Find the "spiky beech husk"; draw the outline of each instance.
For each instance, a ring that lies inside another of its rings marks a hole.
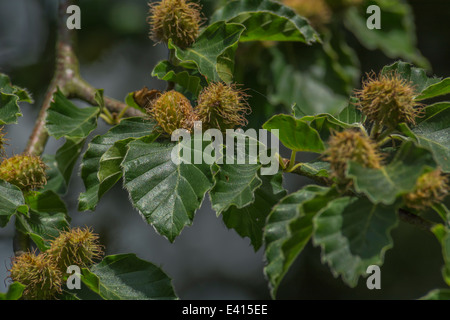
[[[183,0],[163,0],[159,2],[149,4],[150,8],[149,16],[147,20],[151,28],[150,37],[153,41],[167,43],[171,38],[175,45],[184,48],[191,46],[197,38],[199,33],[199,29],[202,23],[201,12],[201,6],[196,3]]]
[[[10,158],[4,159],[0,165],[0,178],[18,187],[25,192],[43,187],[47,183],[46,172],[46,166],[42,160],[37,156],[23,154],[25,155],[16,155]]]
[[[208,129],[213,128],[221,130],[223,133],[227,129],[232,129],[236,127],[244,127],[247,123],[246,115],[250,113],[251,110],[246,100],[248,96],[245,92],[237,88],[237,86],[232,84],[230,85],[220,82],[215,83],[210,83],[207,87],[203,89],[199,96],[196,111],[199,122],[201,120],[203,129]]]
[[[334,133],[330,138],[328,142],[329,146],[325,153],[325,160],[329,162],[332,172],[332,174],[339,184],[347,184],[351,181],[346,178],[347,165],[349,161],[353,161],[367,168],[381,168],[383,158],[377,149],[376,144],[369,138],[360,132],[353,130],[345,130],[345,131]]]
[[[13,258],[13,263],[10,272],[10,278],[14,281],[21,282],[25,287],[22,297],[27,300],[50,300],[55,298],[61,292],[61,288],[63,281],[62,273],[53,259],[44,253],[37,254],[30,252],[26,252],[19,256]]]
[[[419,211],[425,210],[442,201],[448,193],[449,189],[448,180],[446,176],[442,172],[439,168],[435,170],[431,171],[424,174],[419,177],[416,183],[414,190],[403,197],[405,203],[407,207],[415,209]]]
[[[62,272],[66,272],[68,266],[72,265],[76,265],[81,268],[90,266],[94,261],[103,255],[103,247],[99,244],[98,235],[92,232],[92,230],[88,228],[74,228],[70,230],[61,232],[58,237],[52,240],[50,249],[46,251],[46,254],[50,256],[56,263]]]
[[[332,13],[330,9],[325,0],[283,0],[283,3],[287,6],[291,8],[298,14],[308,19],[312,26],[316,28],[320,28],[327,24],[331,21]]]
[[[189,131],[193,130],[194,121],[197,119],[193,108],[190,102],[183,94],[173,90],[171,90],[163,94],[150,105],[146,108],[146,112],[152,117],[154,118],[163,131],[170,135],[177,129],[185,129]]]
[[[391,129],[395,129],[399,123],[405,122],[409,124],[415,124],[415,120],[420,114],[422,110],[422,105],[414,101],[415,94],[414,90],[414,86],[403,78],[396,72],[391,72],[386,74],[381,74],[377,76],[373,73],[367,75],[368,79],[364,81],[362,89],[356,91],[356,95],[359,100],[358,105],[360,109],[370,120],[375,122],[382,126],[385,126]]]

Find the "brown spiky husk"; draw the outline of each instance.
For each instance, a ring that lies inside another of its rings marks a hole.
[[[403,197],[405,203],[407,207],[415,209],[419,211],[423,211],[442,201],[448,193],[449,189],[448,180],[446,176],[442,172],[440,169],[436,169],[420,176],[417,181],[414,190]]]
[[[356,96],[359,100],[358,105],[359,109],[366,115],[368,119],[381,125],[391,129],[395,129],[399,123],[403,122],[414,125],[417,117],[421,114],[423,106],[421,104],[414,101],[415,93],[414,86],[403,78],[396,72],[391,72],[387,74],[381,74],[377,76],[372,72],[367,75],[367,80],[363,82],[363,88],[355,91]]]
[[[30,155],[16,155],[10,158],[4,159],[0,165],[0,178],[18,187],[24,191],[34,190],[42,187],[47,183],[46,172],[45,173],[47,167],[42,160],[38,156]]]
[[[47,300],[54,299],[62,291],[61,288],[63,281],[62,273],[57,266],[54,260],[44,253],[37,254],[30,252],[26,252],[19,256],[13,258],[13,263],[10,272],[10,278],[24,285],[25,287],[22,297],[27,300]]]
[[[342,185],[349,184],[350,180],[346,178],[346,173],[348,162],[353,161],[367,168],[381,168],[383,157],[377,149],[376,144],[369,138],[360,132],[353,130],[346,130],[341,132],[334,132],[328,142],[329,146],[325,153],[325,160],[331,163],[330,164],[333,178],[336,178],[337,182]]]
[[[191,46],[194,43],[198,36],[200,27],[203,21],[201,14],[201,6],[197,3],[184,0],[163,0],[159,2],[149,4],[150,8],[149,15],[147,20],[151,27],[150,38],[157,43],[160,42],[168,43],[171,38],[175,45],[184,48]]]
[[[73,228],[70,230],[61,232],[59,236],[51,241],[51,248],[45,252],[52,257],[61,271],[66,272],[68,266],[72,265],[76,265],[81,268],[90,266],[95,260],[100,258],[103,254],[103,248],[99,243],[97,234],[93,233],[90,228]]]
[[[196,111],[198,120],[202,122],[202,126],[204,130],[215,128],[225,132],[226,129],[232,129],[236,127],[242,127],[248,124],[246,117],[251,111],[250,107],[247,102],[248,95],[242,90],[238,89],[237,85],[233,84],[229,85],[221,82],[212,83],[202,90],[199,96]]]
[[[196,121],[196,115],[190,102],[183,94],[173,90],[164,93],[146,108],[146,112],[153,118],[155,119],[161,129],[166,133],[170,135],[177,129],[185,129],[189,131],[193,130],[194,121]]]

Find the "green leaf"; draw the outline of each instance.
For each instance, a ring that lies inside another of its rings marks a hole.
[[[41,193],[37,192],[27,197],[26,202],[30,208],[29,216],[21,215],[17,215],[16,225],[19,230],[26,234],[30,235],[41,251],[45,251],[49,246],[49,240],[53,239],[58,236],[61,231],[69,228],[70,219],[65,204],[56,193],[50,190]]]
[[[158,63],[155,67],[152,72],[152,76],[157,78],[161,80],[173,82],[177,84],[191,93],[196,97],[199,95],[202,89],[206,85],[205,81],[202,81],[203,77],[199,74],[195,75],[195,72],[189,70],[189,72],[183,68],[174,66],[169,62],[169,61],[165,60]]]
[[[139,138],[151,134],[155,126],[154,120],[148,120],[138,117],[123,119],[118,125],[112,128],[106,133],[93,138],[86,152],[83,157],[81,167],[81,177],[87,190],[80,195],[78,209],[81,211],[94,210],[104,192],[109,189],[101,185],[98,176],[100,168],[100,161],[103,154],[109,150],[117,141],[133,138]]]
[[[443,108],[443,110],[434,114],[429,116],[415,127],[412,130],[416,137],[419,144],[431,151],[436,161],[444,172],[449,173],[450,171],[450,108]]]
[[[134,99],[134,93],[136,92],[132,92],[128,93],[125,99],[125,103],[129,106],[142,112],[145,113],[145,109],[138,105]]]
[[[418,65],[427,68],[429,67],[429,63],[420,53],[416,46],[417,40],[415,34],[413,15],[411,7],[405,1],[381,0],[371,0],[360,6],[355,6],[348,9],[345,15],[344,20],[345,25],[349,31],[353,33],[362,45],[371,50],[380,49],[384,54],[390,58],[402,58],[413,62]],[[376,5],[380,7],[381,29],[371,29],[367,28],[366,23],[370,15],[365,12],[370,5]]]
[[[122,171],[121,164],[128,150],[127,146],[129,142],[138,139],[133,137],[133,138],[124,139],[116,141],[102,156],[100,160],[100,164],[98,173],[99,187],[99,197],[103,196],[103,195],[119,181],[123,174]],[[144,140],[149,143],[155,140],[159,135],[159,133],[153,133],[153,134],[139,138],[140,140]]]
[[[217,168],[218,170],[214,177],[215,183],[210,192],[212,207],[217,213],[219,215],[231,206],[236,206],[238,209],[244,207],[254,201],[254,191],[261,186],[262,182],[258,175],[261,164],[225,164]]]
[[[263,125],[263,128],[271,132],[276,136],[277,136],[284,146],[294,151],[305,151],[321,153],[325,147],[319,135],[319,133],[306,122],[289,115],[280,114],[272,117]]]
[[[299,119],[309,123],[310,127],[316,130],[319,134],[322,140],[326,142],[332,134],[333,131],[340,131],[351,128],[357,128],[362,124],[358,123],[350,124],[342,121],[329,114],[320,114],[312,116],[305,116]]]
[[[21,190],[17,187],[5,181],[0,180],[0,227],[5,227],[9,221],[12,215],[14,215],[18,210],[26,213],[28,211],[28,207],[26,206],[24,197]]]
[[[391,163],[379,169],[365,168],[354,162],[349,162],[347,170],[347,176],[353,178],[356,190],[363,193],[374,203],[394,204],[397,197],[408,192],[412,191],[419,176],[423,173],[426,168],[435,168],[436,164],[431,153],[428,150],[416,145],[411,141],[407,141],[402,144]]]
[[[7,292],[5,293],[0,293],[0,300],[19,300],[22,296],[22,294],[25,288],[25,286],[18,282],[13,282],[9,287]]]
[[[439,116],[439,113],[443,112],[447,109],[450,108],[450,102],[439,102],[434,104],[426,106],[423,111],[424,115],[420,117],[417,118],[417,124],[419,124],[424,121],[431,119],[432,117]]]
[[[129,143],[129,150],[122,164],[124,171],[124,185],[130,195],[131,201],[148,223],[152,225],[160,234],[167,237],[172,243],[186,225],[191,225],[195,212],[200,206],[206,193],[213,185],[210,165],[205,163],[199,164],[185,163],[175,164],[172,160],[172,151],[178,148],[178,143],[153,142],[149,143],[141,140],[137,140]],[[183,142],[184,152],[193,152],[195,160],[195,154],[201,155],[203,151],[192,147]]]
[[[330,163],[326,161],[313,161],[315,162],[304,163],[303,162],[301,166],[302,172],[306,173],[307,176],[314,177],[321,177],[328,178],[330,175]]]
[[[169,49],[175,50],[175,56],[180,62],[180,66],[192,69],[194,66],[204,76],[210,81],[214,82],[223,81],[228,83],[232,81],[234,68],[234,54],[240,37],[245,27],[239,24],[227,23],[220,21],[209,26],[201,33],[196,41],[191,47],[184,50],[178,47],[169,41],[168,45]]]
[[[268,280],[272,297],[275,298],[279,285],[292,264],[301,252],[311,237],[313,228],[312,223],[312,219],[334,196],[334,192],[327,188],[311,185],[304,188],[283,198],[273,209],[268,216],[264,233],[264,239],[266,246],[264,254],[267,262],[264,272]]]
[[[385,66],[380,73],[385,74],[395,72],[402,76],[404,79],[412,84],[418,97],[423,91],[423,90],[436,83],[441,80],[438,78],[429,78],[426,74],[425,70],[420,68],[413,67],[413,65],[409,63],[399,61],[392,64],[393,65]]]
[[[0,73],[0,125],[17,123],[18,117],[22,116],[18,103],[23,102],[33,103],[32,99],[28,92],[24,89],[12,85],[10,80],[8,76],[4,74]]]
[[[60,195],[64,195],[67,191],[67,187],[66,182],[63,176],[58,167],[58,163],[56,160],[55,155],[45,154],[41,157],[47,167],[46,173],[47,177],[47,184],[41,189],[42,193],[44,191],[51,190]]]
[[[447,78],[443,80],[428,87],[424,89],[418,97],[416,97],[416,100],[423,100],[433,98],[438,96],[445,95],[450,93],[450,78]]]
[[[434,205],[433,204],[432,208],[440,217],[443,221],[445,223],[450,223],[450,211],[445,204],[446,203],[438,203]]]
[[[257,155],[251,153],[263,147],[256,138],[245,134],[237,134],[231,135],[227,134],[226,140],[238,141],[238,143],[233,143],[232,149],[227,149],[227,145],[221,150],[222,154],[227,154],[217,160],[213,167],[214,175],[214,186],[210,192],[210,196],[212,207],[219,215],[231,206],[241,208],[246,206],[254,201],[254,191],[261,186],[262,182],[258,173],[262,165],[259,161]]]
[[[242,237],[248,237],[256,253],[263,243],[263,233],[267,217],[271,211],[273,206],[282,198],[286,195],[286,191],[282,186],[283,172],[279,172],[274,175],[265,175],[260,177],[261,181],[261,186],[254,191],[254,198],[253,202],[244,207],[240,208],[234,205],[224,211],[222,215],[224,223],[229,229],[233,229]]]
[[[450,233],[448,227],[442,226],[444,225],[438,224],[431,230],[435,235],[441,245],[442,254],[444,262],[444,266],[442,269],[442,273],[444,281],[450,286]]]
[[[355,104],[357,100],[356,98],[351,98],[347,107],[346,107],[342,110],[341,111],[337,117],[337,119],[343,122],[348,124],[363,123],[364,121],[364,117],[360,110],[357,108]]]
[[[66,141],[63,146],[58,149],[55,156],[55,159],[57,163],[57,167],[63,178],[65,183],[66,187],[68,187],[70,179],[72,175],[73,169],[81,153],[85,143],[86,139],[80,138],[70,139],[72,138],[66,138]]]
[[[66,142],[57,150],[56,155],[44,155],[43,159],[49,169],[46,171],[48,178],[48,183],[44,186],[43,190],[53,190],[58,194],[63,195],[66,193],[72,174],[74,167],[83,149],[86,139],[82,138],[66,138]]]
[[[382,266],[385,252],[393,246],[391,231],[396,226],[398,222],[396,205],[386,206],[373,204],[366,198],[341,197],[333,201],[314,218],[314,230],[313,243],[321,247],[322,253],[322,262],[329,265],[334,276],[342,276],[343,281],[351,287],[356,287],[360,275],[366,275],[367,267],[371,265]]]
[[[57,139],[64,137],[75,139],[85,138],[97,127],[97,118],[100,111],[99,107],[78,108],[69,100],[64,96],[62,92],[58,90],[53,96],[53,100],[50,107],[47,112],[46,124],[49,134]]]
[[[428,294],[423,297],[420,298],[420,300],[450,300],[450,289],[437,289],[430,291]]]
[[[268,96],[269,102],[275,105],[282,104],[288,109],[295,103],[297,106],[296,116],[303,115],[308,115],[320,113],[331,113],[333,114],[346,106],[348,102],[348,96],[354,83],[348,83],[347,77],[343,78],[341,74],[336,72],[334,65],[340,62],[333,59],[323,50],[322,46],[315,45],[311,46],[307,46],[303,44],[291,44],[296,46],[293,48],[286,43],[285,50],[281,51],[278,47],[272,47],[268,50],[272,56],[272,60],[270,64],[270,68],[269,81],[266,74],[264,79],[267,83],[269,89]]]
[[[117,255],[106,256],[101,262],[92,266],[89,270],[83,269],[82,281],[92,290],[106,300],[172,300],[177,299],[171,283],[171,279],[159,268],[153,264],[139,258],[134,254],[121,254]]]
[[[238,23],[245,26],[245,30],[241,36],[240,41],[297,41],[304,42],[309,44],[320,40],[319,36],[315,30],[311,27],[306,19],[297,15],[293,10],[277,2],[268,0],[236,0],[228,2],[224,7],[218,9],[211,18],[211,22],[222,20],[232,23]]]

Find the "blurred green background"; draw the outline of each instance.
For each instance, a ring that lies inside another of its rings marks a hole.
[[[78,195],[85,190],[77,169],[72,178],[69,193],[64,198],[70,211],[73,226],[92,225],[106,247],[106,254],[127,253],[131,252],[162,267],[172,279],[177,294],[183,299],[270,299],[269,293],[263,273],[264,262],[262,250],[254,252],[248,239],[242,239],[232,230],[228,230],[211,209],[207,198],[195,218],[193,226],[185,229],[172,245],[151,228],[130,205],[126,192],[118,185],[103,197],[96,212],[81,212],[76,211]],[[121,100],[130,92],[145,87],[163,90],[166,83],[151,77],[151,71],[158,61],[168,57],[165,45],[156,45],[149,40],[146,19],[148,8],[146,0],[80,0],[82,30],[77,31],[77,52],[83,77],[97,88],[104,88],[106,95]],[[320,263],[320,250],[309,244],[285,278],[279,290],[279,299],[413,299],[423,296],[431,289],[445,287],[441,275],[442,259],[439,245],[433,236],[402,222],[393,233],[395,247],[387,252],[382,270],[382,290],[367,290],[364,278],[355,289],[347,288],[340,279],[334,279],[327,266]],[[33,95],[36,104],[21,104],[23,116],[17,125],[8,126],[5,131],[10,144],[7,149],[8,155],[22,152],[30,134],[53,71],[57,0],[0,0],[0,72],[8,74],[14,84],[27,88]],[[450,18],[450,2],[446,0],[410,0],[416,24],[418,47],[431,64],[433,74],[442,77],[450,75]],[[376,71],[395,61],[377,50],[370,51],[362,47],[351,34],[347,34],[347,42],[354,47],[360,60],[362,74],[372,70]],[[8,282],[6,278],[12,250],[13,222],[0,231],[0,291],[5,293]],[[251,44],[244,44],[237,51],[237,80],[247,88],[255,88],[252,77],[258,70],[246,65],[245,55]],[[254,101],[266,105],[260,110],[253,110],[251,125],[260,125],[270,115],[283,110],[280,106],[270,106],[266,94],[255,89],[250,91]],[[291,192],[311,181],[292,175],[287,175],[283,184]],[[203,0],[204,14],[208,17],[219,1]],[[44,153],[53,154],[63,142],[51,139]],[[103,133],[109,128],[99,120],[100,124],[94,135]],[[266,59],[263,53],[257,59]]]

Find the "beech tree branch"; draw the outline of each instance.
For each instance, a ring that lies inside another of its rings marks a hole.
[[[94,98],[96,89],[82,78],[79,71],[79,63],[73,48],[74,40],[74,31],[67,28],[66,23],[68,17],[67,8],[73,4],[73,0],[60,0],[58,12],[57,42],[56,47],[56,63],[54,75],[44,97],[40,112],[35,123],[35,126],[30,137],[26,148],[24,152],[29,154],[40,155],[42,154],[48,139],[48,133],[45,127],[45,123],[46,115],[51,103],[53,95],[56,91],[59,88],[64,95],[69,98],[77,98],[96,106],[97,104]],[[135,109],[129,108],[126,104],[111,98],[105,96],[104,100],[106,108],[113,113],[119,113],[126,108],[125,116],[138,116],[143,114]]]
[[[47,112],[50,107],[54,93],[59,89],[67,98],[77,98],[94,105],[98,105],[94,98],[96,89],[80,77],[78,60],[73,48],[74,44],[74,31],[68,29],[66,23],[68,17],[67,8],[75,2],[72,0],[59,0],[55,66],[53,77],[48,87],[32,132],[30,136],[26,147],[23,153],[36,155],[40,156],[43,152],[49,137],[48,133],[45,127]],[[114,114],[119,113],[126,109],[125,116],[137,116],[143,114],[137,110],[129,107],[124,103],[108,97],[104,97],[105,107]],[[30,241],[28,236],[16,229],[13,244],[15,255],[19,255],[29,249]]]

